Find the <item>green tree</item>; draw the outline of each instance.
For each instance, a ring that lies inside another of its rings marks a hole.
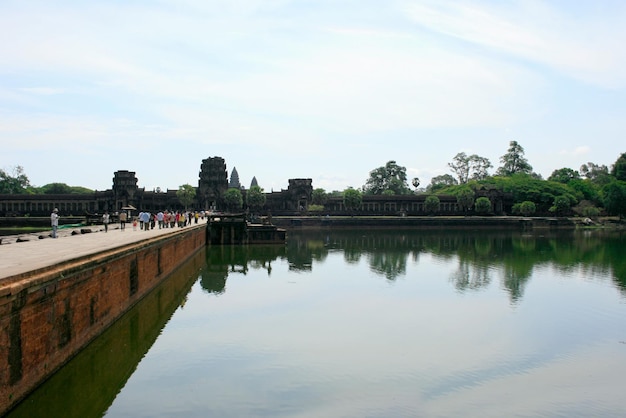
[[[612,215],[618,215],[621,219],[626,213],[626,182],[614,180],[603,187],[602,191],[603,193],[603,201],[605,209]]]
[[[446,174],[433,177],[430,184],[426,189],[430,192],[433,193],[439,190],[452,185],[457,185],[458,181],[450,174]]]
[[[472,180],[483,180],[489,177],[488,170],[493,167],[489,159],[473,154],[470,158],[472,166],[471,177]]]
[[[426,212],[432,214],[439,211],[440,207],[440,199],[435,195],[430,195],[426,197],[424,204],[424,208]]]
[[[594,218],[600,215],[601,211],[594,203],[588,200],[582,200],[577,206],[572,208],[572,209],[577,215],[585,217]]]
[[[49,183],[39,188],[39,191],[44,194],[68,194],[72,193],[72,188],[68,185],[64,183]]]
[[[229,211],[238,211],[242,209],[243,203],[243,198],[240,189],[236,188],[229,188],[224,194],[223,198],[226,205]]]
[[[526,201],[525,201],[520,204],[520,213],[524,216],[529,216],[533,215],[536,211],[536,206],[534,202]]]
[[[318,213],[323,211],[324,210],[324,206],[323,205],[311,204],[308,207],[308,211],[314,213]]]
[[[491,163],[487,158],[479,156],[475,154],[469,156],[464,152],[460,152],[454,157],[452,162],[447,164],[451,170],[457,177],[460,184],[466,184],[470,179],[479,180],[485,179],[488,175],[488,169],[492,167]]]
[[[612,167],[611,174],[613,176],[620,181],[626,181],[626,153],[622,153]]]
[[[328,196],[326,192],[323,188],[317,188],[312,191],[312,203],[316,205],[322,205],[322,206],[327,202],[328,198]]]
[[[463,212],[467,212],[474,204],[475,197],[475,193],[469,186],[464,186],[458,190],[455,195],[457,200],[458,205],[460,206]]]
[[[571,204],[570,199],[566,196],[562,195],[560,196],[556,196],[554,199],[553,205],[550,209],[550,211],[556,213],[559,217],[565,214],[571,209]]]
[[[23,167],[18,165],[12,168],[10,173],[0,168],[0,194],[22,194],[27,193],[27,189],[30,185],[30,182],[24,171]]]
[[[542,213],[548,212],[550,207],[553,206],[555,197],[563,195],[567,196],[571,205],[575,205],[582,195],[567,185],[560,183],[536,179],[532,175],[519,173],[508,177],[497,176],[493,177],[488,180],[490,187],[498,189],[505,193],[510,193],[513,197],[513,203],[520,203],[526,201],[530,201],[536,203],[537,212]]]
[[[398,165],[395,161],[388,161],[385,166],[377,168],[371,171],[368,179],[363,189],[366,194],[381,195],[387,190],[392,190],[394,194],[401,195],[408,194],[411,192],[407,182],[406,168]]]
[[[190,204],[194,202],[196,195],[196,189],[192,186],[188,184],[180,185],[176,193],[176,195],[182,205],[183,205],[186,210]]]
[[[575,179],[567,183],[567,186],[575,193],[581,196],[581,200],[588,200],[598,205],[602,204],[600,195],[601,187],[597,184],[588,179]]]
[[[517,141],[510,141],[508,151],[500,159],[500,161],[503,165],[497,169],[496,174],[502,176],[510,176],[514,174],[521,173],[532,174],[532,167],[524,156],[524,150],[522,146],[517,143]]]
[[[266,202],[266,196],[261,187],[257,186],[252,186],[247,192],[246,196],[247,204],[252,210],[257,211],[261,209]]]
[[[91,189],[80,186],[70,186],[71,190],[71,193],[76,194],[89,194],[95,192]]]
[[[352,212],[356,210],[361,207],[362,201],[362,193],[358,190],[351,188],[347,188],[343,193],[344,205],[348,211]]]
[[[565,184],[567,184],[571,181],[580,179],[580,175],[579,172],[570,168],[563,168],[556,170],[554,170],[547,180],[549,181],[553,181]]]
[[[489,198],[483,196],[477,198],[474,205],[474,208],[477,213],[483,214],[487,213],[491,211],[491,202]]]
[[[512,209],[513,213],[513,214],[525,216],[530,216],[536,212],[536,206],[534,202],[530,201],[523,201],[525,202],[518,203],[514,205]]]
[[[610,182],[610,178],[609,171],[606,165],[600,165],[590,162],[589,162],[580,166],[580,174],[588,180],[595,184],[604,185]]]
[[[469,179],[469,175],[470,167],[469,158],[464,151],[456,154],[451,163],[447,163],[453,173],[455,174],[458,179],[458,183],[463,184],[467,183]]]

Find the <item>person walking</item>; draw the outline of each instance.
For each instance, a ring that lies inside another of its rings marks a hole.
[[[156,217],[158,224],[158,228],[161,229],[164,227],[164,219],[165,215],[164,214],[162,211],[159,211],[156,216]]]
[[[119,215],[120,226],[120,230],[123,231],[125,230],[125,226],[127,219],[127,215],[125,211],[122,211]]]
[[[145,231],[149,231],[150,229],[150,224],[151,214],[148,212],[142,212],[140,216],[140,222],[141,220],[143,224],[143,228]]]
[[[178,213],[177,212],[175,216],[171,211],[169,214],[169,218],[170,228],[174,229],[176,222],[176,218],[178,215]]]
[[[51,219],[52,235],[51,233],[52,238],[57,238],[57,233],[59,217],[57,208],[54,208],[53,212],[51,214]]]
[[[108,232],[108,225],[110,221],[110,216],[107,210],[105,212],[103,215],[102,219],[105,231],[106,232]]]

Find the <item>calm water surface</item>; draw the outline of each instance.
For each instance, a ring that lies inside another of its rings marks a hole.
[[[18,407],[10,416],[121,417],[625,417],[624,393],[626,370],[626,278],[625,236],[613,233],[576,233],[528,235],[517,233],[450,233],[415,231],[329,231],[289,234],[287,246],[213,247],[199,254]]]

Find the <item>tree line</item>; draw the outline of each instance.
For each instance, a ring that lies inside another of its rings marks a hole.
[[[508,150],[500,158],[500,165],[492,175],[489,171],[493,166],[489,159],[475,154],[457,153],[448,165],[451,173],[433,177],[427,187],[421,189],[419,177],[411,180],[414,191],[410,188],[405,168],[392,161],[371,171],[364,185],[359,189],[349,188],[342,192],[327,193],[322,189],[314,189],[313,194],[314,209],[321,208],[328,196],[342,194],[347,209],[357,209],[361,204],[363,195],[392,195],[427,194],[424,204],[426,211],[437,212],[439,205],[438,195],[455,195],[460,208],[477,213],[488,213],[492,204],[487,197],[474,198],[479,190],[493,190],[511,195],[513,199],[512,213],[527,216],[535,214],[576,215],[592,218],[601,214],[626,216],[626,153],[622,153],[611,167],[590,162],[584,164],[577,170],[565,167],[557,169],[545,180],[535,172],[525,156],[524,148],[516,141],[510,141]]]
[[[0,169],[0,194],[84,194],[93,193],[93,190],[84,187],[76,186],[70,186],[64,183],[50,183],[40,187],[36,187],[31,184],[29,178],[25,173],[23,167],[19,165],[7,170]]]

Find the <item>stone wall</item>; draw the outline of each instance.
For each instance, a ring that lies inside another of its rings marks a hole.
[[[85,257],[29,275],[4,279],[0,293],[0,415],[8,409],[59,368],[154,288],[174,270],[206,245],[206,231],[204,226],[158,237],[111,251]]]
[[[383,228],[407,228],[452,230],[457,229],[514,229],[519,230],[544,229],[572,229],[577,227],[570,218],[556,218],[509,216],[498,217],[494,216],[433,216],[405,217],[399,216],[393,217],[371,216],[373,217],[359,216],[352,217],[348,216],[300,216],[296,217],[272,217],[273,225],[283,228],[292,229],[308,228],[312,229],[331,228],[364,228],[368,229]]]

